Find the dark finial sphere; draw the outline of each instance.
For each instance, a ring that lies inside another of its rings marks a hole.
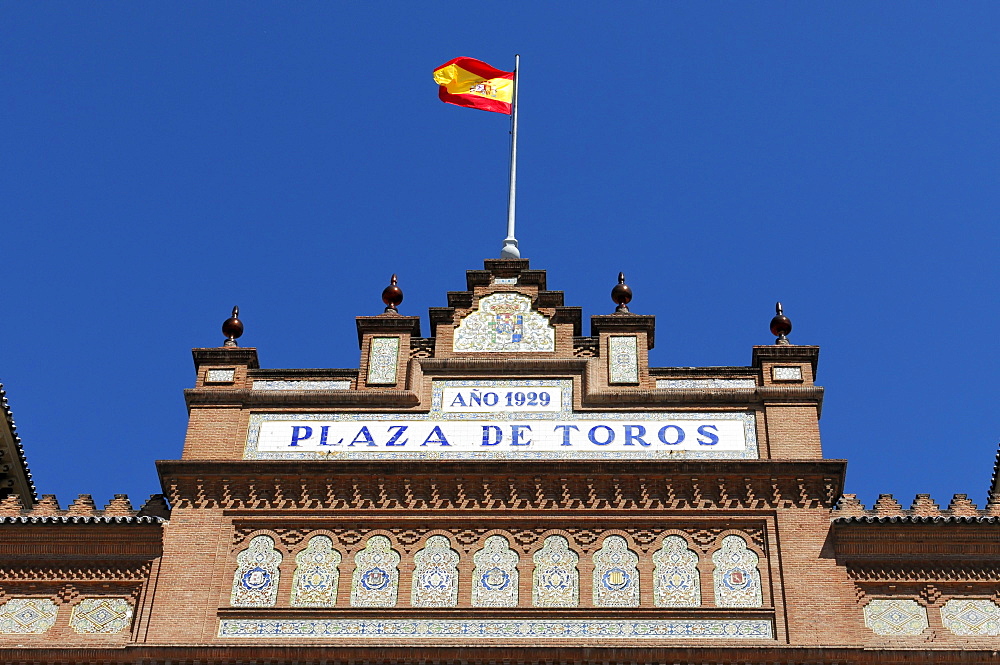
[[[234,306],[231,317],[224,321],[222,327],[222,331],[227,338],[225,342],[225,346],[237,346],[236,339],[240,337],[244,331],[244,325],[239,318],[239,310],[238,306]]]
[[[629,312],[627,305],[632,300],[632,291],[625,283],[625,277],[623,272],[619,272],[618,283],[612,290],[611,295],[612,300],[617,304],[616,312]]]
[[[390,281],[390,285],[385,288],[382,293],[382,299],[386,306],[385,312],[393,312],[397,311],[397,307],[403,300],[403,291],[397,284],[397,275],[393,274]]]
[[[776,314],[772,319],[770,323],[770,330],[780,341],[785,339],[792,329],[792,324],[789,318],[783,314],[783,309],[781,303],[777,301],[776,306]]]

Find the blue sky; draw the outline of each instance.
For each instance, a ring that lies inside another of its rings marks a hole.
[[[380,292],[395,271],[405,292],[402,313],[425,315],[501,248],[506,215],[507,117],[440,104],[430,72],[454,56],[471,55],[505,70],[522,54],[517,228],[522,251],[587,317],[614,309],[608,295],[621,269],[635,293],[632,311],[658,316],[654,366],[748,365],[752,345],[772,342],[767,326],[779,298],[794,324],[792,342],[821,345],[818,382],[828,388],[821,425],[826,457],[849,459],[847,487],[870,505],[880,492],[893,492],[906,506],[919,491],[945,504],[958,491],[983,504],[1000,436],[997,231],[1000,165],[1000,5],[994,2],[936,3],[652,2],[617,3],[51,2],[0,5],[0,263],[3,277],[0,370],[40,493],[56,493],[64,505],[84,491],[101,503],[121,491],[139,502],[159,487],[152,461],[179,457],[186,421],[182,390],[194,384],[190,347],[220,345],[219,325],[236,303],[248,328],[241,343],[257,347],[264,367],[357,367],[355,316],[381,312]]]

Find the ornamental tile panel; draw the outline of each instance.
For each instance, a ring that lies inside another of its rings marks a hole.
[[[54,625],[58,610],[54,602],[48,598],[13,598],[0,606],[0,634],[39,634],[44,633]]]
[[[703,639],[774,639],[773,626],[770,620],[695,619],[691,620],[543,620],[489,620],[347,619],[277,619],[261,620],[251,619],[221,620],[218,637],[266,640],[276,638],[347,638],[353,640],[383,640],[388,638],[418,641],[452,639],[478,642],[483,638],[501,638],[508,641],[547,640],[571,639],[603,646],[609,644],[631,646],[638,640]]]
[[[772,380],[779,381],[799,381],[803,380],[802,371],[801,367],[797,366],[774,366],[772,369]]]
[[[710,378],[706,379],[656,379],[656,389],[691,389],[714,388],[754,388],[757,384],[756,380],[751,378],[745,379],[729,379]]]
[[[441,535],[436,535],[429,538],[424,548],[414,555],[414,565],[411,604],[415,607],[453,607],[457,605],[458,587],[458,570],[459,554],[451,548],[449,539]]]
[[[122,632],[130,626],[134,610],[126,598],[85,598],[73,607],[70,624],[77,634],[113,634]]]
[[[481,298],[477,309],[466,316],[455,330],[453,348],[457,352],[550,352],[555,350],[555,329],[542,314],[532,310],[530,297],[518,293],[500,292]]]
[[[351,605],[355,607],[391,607],[396,605],[398,590],[398,567],[400,555],[392,549],[389,539],[381,535],[374,535],[369,538],[364,549],[355,555],[355,569],[352,580]]]
[[[252,390],[303,390],[307,391],[318,390],[350,390],[351,380],[254,380],[252,386]]]
[[[1000,636],[1000,607],[995,603],[986,599],[953,599],[946,602],[941,609],[942,625],[956,635],[963,636]]]
[[[553,535],[546,538],[542,548],[533,555],[534,566],[533,579],[533,605],[537,607],[576,607],[579,603],[579,575],[577,567],[579,556],[569,548],[566,538],[559,535]]]
[[[227,369],[207,369],[205,383],[230,383],[234,382],[235,376],[235,369],[231,368]]]
[[[251,540],[247,548],[237,555],[237,569],[234,575],[231,597],[231,605],[235,607],[271,607],[276,603],[279,577],[279,566],[282,560],[282,555],[274,549],[274,539],[266,535],[258,535]]]
[[[476,607],[516,607],[518,603],[518,567],[519,555],[511,549],[506,538],[499,535],[494,535],[487,538],[483,548],[474,554],[473,559],[475,566],[473,577],[472,605]]]
[[[658,607],[696,607],[701,605],[700,578],[697,566],[699,558],[697,553],[691,550],[683,537],[672,535],[665,538],[661,548],[652,556],[655,566],[653,577],[654,604]]]
[[[637,336],[611,336],[608,341],[609,345],[608,363],[609,383],[614,384],[634,384],[639,382]]]
[[[593,555],[594,568],[593,575],[593,597],[595,606],[608,606],[637,607],[639,603],[639,576],[637,568],[638,556],[629,549],[626,539],[616,535],[606,537],[600,550]]]
[[[926,609],[915,601],[907,599],[873,599],[863,609],[865,625],[878,635],[887,636],[911,636],[920,635],[928,626],[928,621]]]
[[[317,535],[310,539],[306,548],[296,555],[296,569],[294,573],[290,604],[297,607],[333,607],[336,603],[339,581],[339,565],[342,559],[341,554],[333,548],[333,541],[326,535]]]
[[[762,595],[760,577],[757,566],[759,560],[757,554],[748,549],[745,538],[731,534],[723,539],[721,548],[712,555],[714,584],[717,607],[762,607]]]
[[[399,337],[372,337],[369,352],[367,382],[374,385],[393,385],[397,383],[397,375],[400,341]]]

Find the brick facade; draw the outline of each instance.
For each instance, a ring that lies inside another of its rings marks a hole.
[[[531,270],[526,260],[487,260],[484,269],[467,272],[467,290],[448,293],[448,306],[431,309],[429,337],[421,337],[420,318],[394,314],[358,318],[358,369],[260,369],[255,348],[194,349],[195,385],[185,392],[190,416],[182,459],[157,462],[163,491],[137,510],[122,496],[100,511],[85,495],[64,509],[51,497],[9,495],[0,505],[0,661],[43,663],[661,663],[964,663],[996,661],[1000,640],[1000,494],[981,510],[960,494],[943,507],[922,494],[907,508],[885,495],[869,510],[843,490],[846,461],[823,459],[818,425],[824,390],[815,385],[818,348],[787,343],[755,347],[747,367],[650,368],[647,355],[655,340],[653,317],[625,312],[591,317],[591,337],[582,336],[582,313],[547,288],[545,271]],[[567,438],[573,422],[606,423],[574,434],[587,454],[510,452],[487,441],[521,413],[538,433],[549,416],[511,409],[463,419],[443,409],[443,387],[494,383],[564,387]],[[484,449],[456,453],[441,431],[399,452],[372,440],[361,422],[482,424]],[[670,421],[721,432],[723,421],[741,428],[746,446],[716,453],[710,436],[681,451],[682,426],[646,427]],[[472,327],[483,305],[513,293],[488,333]],[[359,423],[353,442],[319,440],[344,423]],[[293,433],[281,451],[265,431],[271,422]],[[479,350],[461,350],[474,333],[484,340]],[[603,447],[617,435],[634,449]]]

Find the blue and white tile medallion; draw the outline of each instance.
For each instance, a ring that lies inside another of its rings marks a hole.
[[[381,535],[374,535],[369,538],[364,549],[355,555],[355,569],[352,580],[351,605],[355,607],[392,607],[397,604],[399,568],[400,555],[392,548],[388,538]]]
[[[754,414],[746,411],[694,412],[672,411],[618,412],[573,412],[573,381],[564,379],[538,380],[434,380],[429,413],[252,413],[244,459],[727,459],[755,459],[759,457]]]
[[[625,539],[617,535],[611,535],[605,538],[601,548],[593,555],[593,597],[595,606],[637,607],[639,603],[639,574],[637,568],[638,556],[630,550]]]
[[[85,598],[73,607],[70,624],[77,633],[84,634],[113,634],[122,632],[130,626],[133,615],[133,608],[126,598]]]
[[[14,598],[0,605],[0,634],[38,634],[45,633],[54,625],[58,612],[58,608],[50,598],[28,597],[26,598]]]
[[[296,569],[294,573],[290,603],[293,607],[335,607],[339,583],[339,565],[343,557],[334,547],[330,537],[323,535],[316,535],[309,539],[307,547],[296,555]]]
[[[607,620],[599,619],[535,620],[531,619],[497,620],[347,619],[283,619],[257,620],[221,620],[218,635],[222,638],[246,638],[266,640],[276,638],[314,638],[382,641],[387,640],[411,641],[453,639],[459,642],[475,642],[483,638],[502,638],[513,642],[569,639],[585,643],[591,638],[594,645],[617,644],[627,646],[643,640],[698,640],[703,639],[746,640],[772,640],[774,635],[772,621],[755,619],[741,620],[711,619],[677,620]]]
[[[699,559],[698,554],[690,549],[686,540],[678,535],[671,535],[664,538],[662,546],[653,556],[655,567],[653,577],[653,588],[654,604],[658,607],[696,607],[701,605],[700,578],[697,566]]]
[[[871,599],[863,610],[865,625],[878,635],[887,636],[914,636],[919,635],[929,627],[926,608],[911,599]]]
[[[559,535],[553,535],[546,538],[542,548],[533,555],[534,566],[533,577],[533,605],[537,607],[576,607],[579,603],[579,575],[577,567],[579,556],[569,548],[566,538]]]
[[[473,575],[472,603],[473,607],[516,607],[518,603],[518,587],[519,579],[517,567],[519,560],[518,554],[510,548],[508,540],[504,536],[494,535],[486,539],[483,548],[473,555],[475,567]]]
[[[532,310],[530,297],[514,292],[499,292],[481,298],[476,309],[464,318],[454,332],[453,350],[457,352],[550,352],[555,350],[555,329],[544,315]]]
[[[719,607],[760,607],[762,603],[762,593],[757,554],[748,548],[745,540],[741,536],[729,535],[723,539],[721,548],[711,556],[715,568],[713,573],[716,602]]]
[[[282,560],[282,555],[274,549],[274,539],[266,535],[258,535],[253,538],[246,549],[237,555],[237,569],[234,575],[231,597],[231,605],[235,607],[271,607],[276,603],[279,577],[279,566]]]
[[[941,609],[942,625],[953,633],[960,636],[991,637],[1000,636],[1000,608],[993,601],[986,599],[951,599],[944,604]]]
[[[443,535],[433,535],[427,542],[424,548],[414,555],[413,581],[411,603],[415,607],[453,607],[457,605],[458,595],[458,570],[459,554],[451,548],[450,540]]]

